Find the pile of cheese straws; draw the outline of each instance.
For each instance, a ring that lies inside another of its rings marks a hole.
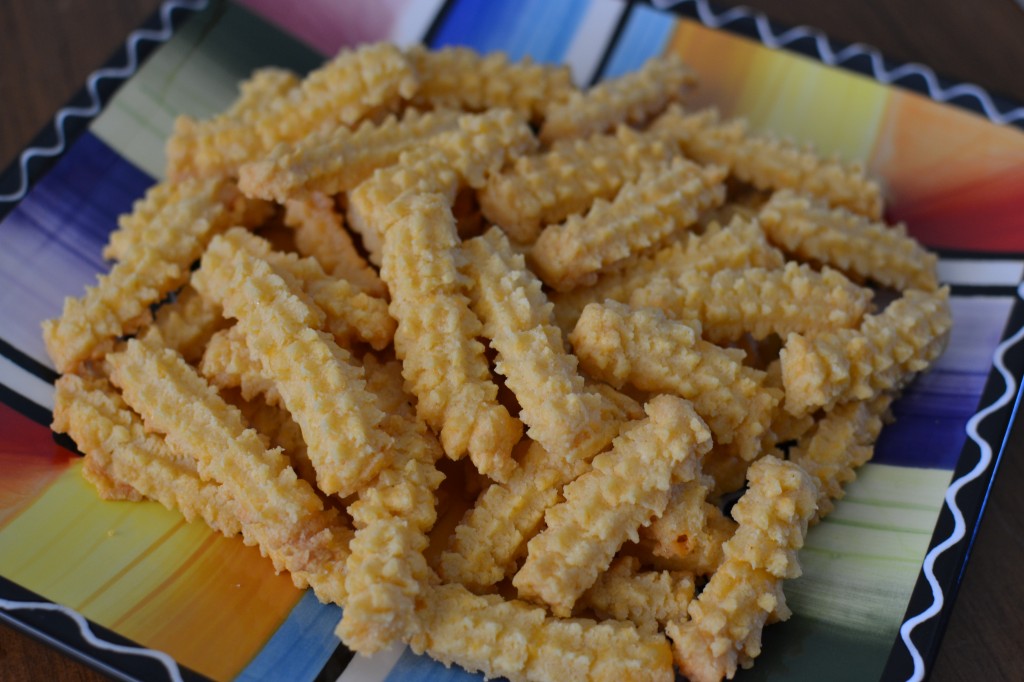
[[[45,342],[60,372],[53,428],[70,434],[86,456],[83,471],[105,499],[152,499],[258,548],[296,583],[345,608],[337,633],[354,651],[369,654],[399,640],[444,662],[515,680],[672,680],[674,665],[692,680],[721,680],[758,656],[763,625],[788,617],[781,581],[799,575],[797,556],[809,524],[823,517],[869,457],[895,394],[941,353],[949,333],[948,290],[937,287],[934,258],[899,228],[881,223],[881,190],[857,167],[849,166],[680,103],[695,78],[677,58],[667,56],[583,92],[572,86],[568,71],[455,49],[435,51],[378,44],[342,53],[303,79],[278,68],[256,72],[229,111],[207,121],[180,118],[168,146],[168,175],[120,219],[104,254],[117,264],[44,328]],[[743,490],[728,516],[718,501]],[[874,292],[885,289],[893,301],[882,308]]]

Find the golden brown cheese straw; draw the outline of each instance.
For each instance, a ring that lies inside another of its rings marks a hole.
[[[348,507],[357,528],[346,567],[346,589],[349,595],[337,633],[349,648],[364,654],[375,652],[398,640],[406,640],[420,630],[414,612],[429,585],[438,580],[425,561],[424,552],[429,542],[427,533],[436,521],[434,492],[444,477],[433,465],[442,453],[435,437],[417,417],[404,396],[397,409],[391,410],[394,373],[391,367],[379,364],[372,356],[367,356],[366,366],[369,389],[380,388],[381,394],[374,393],[379,408],[387,412],[381,427],[394,439],[397,455],[393,463],[382,471],[371,485],[359,492],[359,499]]]
[[[59,373],[73,371],[82,361],[98,357],[112,345],[113,339],[136,331],[151,319],[149,307],[186,283],[189,278],[189,268],[199,257],[213,235],[227,228],[234,217],[224,203],[232,191],[230,184],[219,181],[190,181],[179,187],[180,200],[170,203],[156,202],[160,208],[154,208],[144,201],[145,211],[156,210],[142,228],[141,246],[130,253],[106,275],[101,275],[96,287],[87,287],[84,298],[65,298],[61,318],[43,322],[43,334],[47,349]]]
[[[645,405],[647,419],[639,421],[616,438],[610,452],[596,456],[591,469],[563,489],[565,501],[549,509],[545,517],[547,528],[529,542],[526,562],[512,581],[521,597],[546,603],[556,615],[568,616],[580,594],[591,586],[622,544],[637,537],[636,530],[664,511],[672,484],[690,480],[699,475],[701,457],[711,445],[711,435],[688,401],[662,394]]]
[[[795,446],[790,449],[789,459],[800,466],[818,482],[819,490],[816,513],[811,521],[815,523],[829,514],[834,508],[833,500],[842,499],[844,492],[842,487],[856,479],[856,469],[871,459],[874,453],[874,446],[883,427],[883,417],[893,400],[892,394],[883,393],[871,399],[838,405],[817,422],[811,432]]]
[[[770,614],[784,620],[790,616],[782,590],[781,580],[801,575],[796,553],[803,545],[808,522],[815,509],[816,483],[797,465],[767,456],[751,465],[748,474],[749,488],[731,512],[739,523],[736,533],[724,546],[725,561],[689,608],[690,621],[670,623],[666,630],[673,643],[676,663],[687,678],[696,682],[714,682],[733,677],[739,664],[748,668],[761,649],[761,631]]]
[[[877,393],[901,388],[918,372],[925,370],[944,350],[952,322],[949,304],[949,287],[931,292],[908,290],[879,314],[866,316],[859,328],[819,334],[811,338],[794,333],[789,335],[781,353],[782,375],[786,393],[785,407],[791,414],[802,415],[822,407],[829,409],[840,402],[869,399]]]
[[[403,373],[409,390],[417,397],[417,413],[439,434],[446,453],[456,459],[468,453],[479,471],[497,480],[507,480],[515,466],[510,452],[522,434],[522,424],[496,401],[497,391],[480,341],[481,323],[469,308],[465,279],[458,271],[459,241],[450,207],[442,195],[422,195],[412,200],[410,214],[390,227],[384,243],[382,275],[392,293],[390,312],[398,321],[395,342],[396,353],[403,362]]]
[[[359,233],[373,263],[380,265],[382,238],[392,224],[409,212],[408,199],[418,193],[440,193],[453,202],[460,186],[481,187],[489,176],[498,172],[508,160],[531,152],[537,147],[537,140],[523,119],[512,110],[499,109],[480,114],[459,117],[457,128],[431,137],[425,144],[401,154],[398,163],[378,170],[349,194],[347,217],[351,228]]]
[[[247,346],[243,329],[236,325],[212,335],[199,364],[199,370],[203,377],[213,385],[221,389],[238,388],[243,400],[250,401],[262,396],[268,405],[277,407],[282,406],[283,402],[272,377],[266,374],[259,359],[252,354]]]
[[[531,263],[545,283],[560,291],[593,284],[601,272],[615,269],[636,255],[663,244],[675,233],[696,223],[701,212],[721,204],[725,200],[724,170],[714,167],[705,168],[680,158],[661,168],[643,172],[635,182],[626,183],[610,203],[599,198],[585,216],[571,216],[562,224],[549,226],[541,233],[530,252]]]
[[[890,226],[842,208],[833,209],[822,203],[787,190],[781,190],[775,193],[758,215],[769,239],[796,258],[828,264],[859,280],[869,280],[900,290],[911,288],[934,290],[938,285],[936,269],[937,257],[908,235],[904,224]]]
[[[159,434],[147,432],[140,418],[131,411],[106,379],[87,379],[69,374],[60,378],[56,383],[53,429],[59,433],[68,433],[86,456],[86,464],[99,469],[111,478],[170,509],[178,510],[189,523],[199,518],[213,529],[229,537],[242,532],[244,515],[238,502],[217,482],[202,480],[194,469],[180,463]]]
[[[587,619],[561,619],[549,617],[542,608],[519,601],[506,601],[497,595],[477,596],[459,584],[446,584],[429,589],[424,607],[418,614],[422,632],[411,639],[410,646],[415,653],[426,653],[448,666],[454,663],[470,671],[479,671],[488,677],[502,677],[514,682],[564,682],[568,680],[589,680],[595,682],[671,682],[674,678],[671,661],[671,649],[663,636],[656,633],[641,633],[631,623],[616,621],[595,622]]]
[[[618,270],[602,274],[595,285],[566,292],[553,292],[551,296],[558,325],[566,333],[570,333],[586,304],[610,299],[626,303],[633,292],[662,277],[674,281],[690,270],[711,274],[720,270],[759,267],[770,269],[781,268],[785,262],[783,254],[768,243],[758,222],[736,217],[725,228],[716,223],[710,224],[702,234],[687,233],[667,246],[651,254],[643,254]]]
[[[268,262],[252,255],[244,245],[252,236],[241,230],[232,230],[210,243],[193,283],[203,294],[219,301],[227,315],[235,318],[245,337],[250,352],[259,358],[265,374],[273,378],[284,404],[302,429],[310,458],[316,467],[318,485],[325,493],[346,496],[366,485],[385,466],[391,456],[392,439],[379,428],[384,415],[375,406],[365,387],[363,372],[346,350],[337,345],[333,338],[317,329],[318,317]]]
[[[748,268],[744,270],[724,270],[711,275],[695,271],[686,272],[673,281],[661,277],[633,292],[629,301],[632,306],[659,308],[676,318],[698,320],[704,327],[704,335],[708,340],[722,344],[738,341],[747,333],[759,341],[774,333],[782,337],[793,332],[814,336],[834,329],[857,327],[868,310],[873,296],[871,290],[856,285],[839,272],[826,267],[819,273],[807,265],[788,262],[783,269]]]
[[[386,297],[387,289],[376,272],[357,251],[351,237],[344,227],[341,214],[335,210],[333,199],[317,192],[285,201],[285,224],[294,229],[295,246],[301,255],[315,258],[325,271],[334,277],[347,280],[364,292],[377,297]]]
[[[625,556],[616,559],[609,568],[579,599],[576,606],[591,610],[600,617],[632,621],[641,632],[656,633],[669,621],[678,622],[687,618],[687,607],[694,594],[694,577],[692,573],[675,571],[641,571],[639,561],[634,557]]]
[[[296,142],[321,130],[354,125],[364,119],[395,108],[416,91],[417,81],[411,66],[402,53],[392,45],[372,44],[353,50],[345,50],[308,75],[299,86],[272,100],[253,115],[240,120],[225,120],[216,125],[207,126],[184,119],[174,138],[182,140],[180,153],[173,147],[168,153],[176,169],[173,178],[184,175],[235,174],[242,164],[261,159],[279,143]],[[188,160],[178,165],[174,160],[186,154]]]
[[[231,402],[238,407],[249,424],[268,440],[269,446],[281,448],[299,478],[308,483],[312,488],[316,489],[316,471],[308,455],[308,450],[299,426],[283,406],[271,405],[261,397],[251,401],[241,400]],[[226,391],[221,390],[221,396],[225,395]],[[244,346],[244,340],[240,345]]]
[[[503,232],[496,227],[481,236],[467,241],[462,246],[468,259],[465,270],[472,281],[470,289],[471,305],[483,323],[482,331],[498,354],[495,366],[498,373],[506,377],[506,385],[514,393],[521,408],[520,418],[528,428],[528,435],[550,452],[563,452],[573,447],[601,416],[605,401],[602,396],[586,390],[583,378],[577,370],[577,359],[565,351],[560,331],[553,323],[552,308],[542,290],[540,281],[525,265],[523,256],[514,252]]]
[[[602,133],[621,123],[638,126],[673,102],[680,100],[688,88],[697,82],[695,76],[678,55],[670,53],[649,59],[639,70],[597,84],[584,92],[572,92],[565,103],[550,108],[540,132],[540,140],[549,144],[560,138],[583,138],[596,133]]]
[[[641,543],[647,545],[655,556],[670,560],[675,567],[701,575],[712,574],[722,562],[722,544],[732,536],[736,525],[731,519],[723,515],[720,509],[706,500],[714,485],[706,476],[704,481],[696,480],[674,486],[669,503],[664,513],[640,531]],[[710,451],[705,457],[705,464],[711,455]]]
[[[334,510],[325,510],[320,499],[306,483],[298,479],[279,450],[267,450],[254,430],[246,428],[240,411],[226,404],[208,384],[173,350],[153,348],[136,340],[129,340],[124,351],[107,355],[113,369],[112,381],[121,388],[126,402],[140,413],[147,429],[163,433],[170,448],[196,460],[201,477],[219,482],[242,509],[243,533],[256,542],[279,570],[288,570],[297,586],[311,585],[320,600],[342,603],[345,597],[342,571],[352,534]]]
[[[692,401],[697,412],[707,423],[719,444],[732,444],[740,456],[749,461],[761,455],[767,442],[773,438],[770,427],[774,411],[782,399],[781,391],[764,386],[765,373],[742,365],[743,351],[723,349],[702,339],[700,325],[670,320],[658,309],[635,310],[614,301],[607,301],[603,304],[589,304],[569,337],[584,371],[619,388],[627,382],[643,390],[673,393]]]
[[[687,115],[678,105],[673,105],[651,125],[651,131],[679,144],[685,154],[701,163],[725,166],[738,180],[751,184],[759,189],[790,189],[821,198],[833,206],[840,206],[877,220],[882,212],[881,190],[877,183],[867,178],[860,164],[845,164],[833,159],[823,159],[808,147],[800,147],[790,141],[767,135],[750,135],[743,120],[720,122],[718,112],[712,109]]]
[[[636,181],[644,170],[657,168],[678,153],[672,144],[655,135],[640,133],[621,125],[613,134],[594,135],[586,140],[568,140],[556,143],[550,151],[539,155],[521,157],[505,172],[492,178],[479,194],[483,215],[504,229],[517,242],[531,243],[537,238],[543,225],[558,223],[573,214],[585,212],[595,200],[612,198],[626,182]]]
[[[153,345],[171,348],[182,354],[186,361],[193,363],[201,358],[207,344],[218,330],[222,329],[229,323],[223,316],[220,307],[203,297],[191,285],[187,284],[175,296],[174,300],[160,306],[155,315],[153,323],[143,331],[141,337]]]
[[[408,50],[407,55],[419,79],[419,86],[411,101],[414,106],[423,106],[480,111],[497,107],[514,109],[534,121],[542,121],[549,110],[566,100],[575,90],[568,67],[537,64],[525,59],[518,63],[510,63],[506,55],[498,52],[482,56],[469,48],[451,47],[438,50],[428,50],[419,45]]]

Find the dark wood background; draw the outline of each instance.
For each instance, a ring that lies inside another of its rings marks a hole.
[[[745,3],[788,25],[814,25],[839,41],[869,43],[894,60],[923,62],[949,78],[973,82],[1024,104],[1024,11],[1012,0],[860,0],[749,0]],[[0,168],[6,167],[52,115],[83,83],[90,72],[101,65],[130,32],[159,5],[155,0],[1,0],[0,15]],[[933,675],[934,682],[1023,680],[1024,582],[1018,577],[1024,563],[1024,478],[1024,428],[1013,435],[993,490]],[[0,680],[44,680],[93,681],[105,679],[101,674],[4,625],[0,625]]]

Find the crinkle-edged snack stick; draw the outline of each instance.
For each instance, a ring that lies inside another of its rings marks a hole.
[[[938,285],[936,269],[937,256],[907,234],[905,224],[890,226],[841,207],[833,208],[815,199],[786,190],[776,191],[758,215],[769,239],[794,257],[827,264],[860,281],[869,280],[900,290],[911,288],[934,290]]]
[[[379,169],[350,193],[347,212],[349,226],[359,233],[373,263],[380,265],[382,237],[394,222],[408,214],[409,210],[407,199],[419,193],[441,193],[453,203],[460,186],[481,187],[488,177],[498,172],[509,160],[531,152],[537,147],[537,141],[529,127],[519,115],[509,109],[499,109],[480,114],[460,116],[457,129],[433,136],[425,144],[400,154],[398,163]]]
[[[241,327],[235,325],[213,335],[206,347],[198,367],[204,378],[219,389],[238,388],[243,400],[250,401],[260,397],[268,404],[275,407],[283,406],[283,402],[272,377],[265,373],[259,358],[253,355],[246,344],[245,333]]]
[[[301,428],[317,473],[318,486],[326,493],[347,496],[365,486],[394,456],[392,439],[379,427],[384,416],[366,390],[363,371],[347,350],[340,347],[331,336],[318,330],[319,317],[269,262],[251,254],[245,244],[254,237],[242,230],[231,230],[210,243],[193,283],[203,294],[220,302],[226,315],[236,319],[251,353],[259,359],[265,374],[273,378],[284,404]]]
[[[614,560],[609,568],[577,601],[577,609],[589,609],[602,618],[632,621],[641,632],[656,633],[670,621],[678,622],[687,618],[687,607],[694,595],[694,574],[683,571],[661,571],[641,570],[639,560],[634,557],[623,556]]]
[[[571,215],[585,212],[597,198],[611,199],[625,183],[638,179],[643,171],[659,167],[679,153],[673,144],[657,135],[641,133],[621,125],[614,133],[591,136],[585,140],[567,140],[556,143],[549,151],[538,155],[521,157],[506,171],[491,178],[479,194],[481,208],[485,217],[506,230],[515,241],[531,244],[540,233],[543,225],[559,223]]]
[[[599,273],[618,268],[635,256],[662,245],[677,232],[695,224],[701,212],[720,205],[725,199],[725,171],[717,167],[703,167],[678,157],[663,167],[644,171],[635,182],[626,182],[612,200],[597,199],[587,214],[570,216],[563,224],[549,226],[541,232],[530,252],[531,263],[545,283],[560,291],[596,283]]]
[[[231,401],[241,412],[250,425],[262,435],[266,437],[270,446],[281,448],[298,476],[316,490],[316,471],[308,455],[308,449],[301,433],[301,429],[284,406],[271,405],[261,397],[251,401],[243,400]],[[227,398],[231,395],[226,391],[221,389],[221,395]]]
[[[225,159],[215,145],[195,146],[196,140],[205,136],[214,136],[223,131],[235,131],[240,124],[253,122],[266,109],[300,84],[299,75],[285,69],[269,67],[256,70],[249,79],[241,82],[239,95],[228,110],[208,120],[198,121],[184,114],[175,120],[173,133],[165,145],[165,153],[167,158],[166,177],[172,180],[180,180],[192,175],[218,175],[233,171],[234,163],[220,164]]]
[[[387,297],[387,289],[377,273],[357,251],[352,239],[344,226],[342,216],[335,208],[333,198],[315,192],[285,201],[284,223],[293,229],[296,248],[303,256],[315,258],[325,271],[334,277],[347,280],[364,292],[377,297]]]
[[[725,560],[696,600],[689,605],[690,621],[668,624],[666,631],[673,642],[676,663],[684,675],[694,682],[714,682],[733,677],[738,666],[749,667],[761,650],[761,631],[770,614],[784,620],[790,616],[782,589],[782,580],[801,575],[796,553],[802,547],[809,519],[814,512],[817,488],[813,480],[796,465],[770,456],[751,465],[748,471],[749,488],[731,512],[739,524],[735,535],[724,546]]]
[[[873,296],[872,290],[854,284],[838,271],[826,267],[820,273],[807,265],[790,261],[781,269],[754,268],[722,270],[711,275],[697,271],[686,272],[674,280],[659,278],[632,293],[629,302],[632,306],[660,308],[675,318],[698,320],[704,326],[703,333],[708,340],[721,344],[738,341],[747,333],[759,341],[774,333],[782,337],[792,332],[814,336],[834,329],[856,327],[869,309]]]
[[[239,169],[239,187],[246,195],[283,202],[311,191],[331,195],[350,190],[372,175],[375,169],[395,164],[402,152],[424,143],[432,136],[458,127],[459,111],[443,110],[428,112],[408,110],[399,118],[390,115],[382,122],[365,121],[354,129],[342,127],[303,138],[293,145],[279,145],[265,158],[245,164]]]
[[[124,351],[107,355],[113,370],[111,380],[122,389],[125,401],[142,416],[146,429],[162,433],[171,449],[195,459],[201,478],[219,482],[242,509],[241,520],[245,536],[256,543],[278,570],[288,570],[297,587],[312,586],[319,599],[341,604],[345,600],[343,569],[352,533],[335,510],[325,509],[321,500],[305,482],[298,479],[279,450],[267,450],[256,431],[246,428],[241,412],[226,403],[174,350],[153,348],[137,340],[129,340]]]
[[[713,222],[700,234],[689,233],[654,253],[641,255],[618,270],[602,274],[594,286],[580,288],[567,292],[552,292],[551,297],[558,326],[566,333],[570,333],[586,304],[610,299],[626,303],[633,292],[662,277],[674,281],[688,271],[699,271],[710,275],[720,270],[759,267],[770,269],[781,268],[785,262],[784,255],[769,243],[756,220],[746,220],[735,216],[725,227]]]
[[[642,417],[643,412],[639,404],[609,387],[600,391],[606,399],[605,410],[586,438],[569,451],[549,452],[535,442],[530,443],[518,466],[507,483],[494,483],[484,490],[453,532],[449,547],[442,556],[440,571],[446,580],[462,583],[474,589],[485,590],[513,574],[518,560],[525,555],[527,542],[536,535],[542,524],[546,510],[559,501],[562,487],[590,469],[590,460],[609,445],[628,421]]]
[[[668,502],[670,486],[699,476],[701,457],[711,446],[711,436],[705,424],[687,401],[674,396],[659,395],[645,405],[647,418],[636,422],[613,441],[613,450],[593,458],[591,470],[563,488],[565,501],[549,509],[545,516],[547,527],[529,542],[526,562],[512,580],[521,597],[547,604],[556,615],[568,616],[578,598],[608,565],[622,544],[637,537],[637,530],[663,512]]]
[[[736,524],[715,505],[706,500],[714,488],[715,482],[704,475],[704,480],[696,480],[674,486],[665,512],[640,531],[641,544],[646,545],[652,554],[671,563],[676,570],[686,570],[698,575],[709,575],[717,569],[723,558],[722,545],[735,532]],[[711,453],[705,456],[706,464]]]
[[[412,98],[412,105],[475,111],[497,108],[513,109],[535,122],[543,121],[549,110],[567,100],[570,94],[576,91],[568,67],[538,64],[526,59],[517,63],[511,63],[505,54],[497,52],[483,55],[464,47],[450,47],[438,50],[428,50],[420,45],[407,50],[407,56],[414,68],[419,81],[418,89]]]
[[[868,399],[880,392],[900,389],[917,373],[926,369],[944,350],[952,322],[949,304],[949,287],[933,291],[907,290],[880,313],[866,316],[858,329],[844,329],[808,337],[795,333],[789,335],[780,354],[783,380],[786,393],[785,407],[791,414],[802,415],[820,408],[830,409],[840,402]]]
[[[158,207],[142,202],[146,213],[153,212],[143,228],[145,235],[140,247],[114,266],[108,274],[100,276],[96,287],[87,287],[84,298],[65,298],[61,318],[43,322],[43,334],[47,349],[59,373],[71,372],[83,361],[99,357],[111,347],[115,338],[135,332],[151,319],[150,307],[189,281],[189,267],[197,260],[212,237],[229,226],[236,216],[226,204],[237,191],[230,183],[214,180],[184,182],[178,191],[179,201],[154,200]],[[151,190],[161,195],[163,190]]]
[[[770,428],[774,412],[782,399],[782,392],[765,386],[765,373],[742,365],[744,352],[736,349],[724,349],[702,339],[700,325],[668,319],[659,309],[636,309],[610,300],[602,304],[588,304],[569,338],[584,370],[589,374],[616,387],[629,383],[645,391],[670,392],[692,401],[695,410],[706,421],[718,444],[731,444],[743,459],[750,461],[761,455],[774,438]]]
[[[171,348],[181,353],[187,362],[194,363],[201,358],[207,345],[215,334],[228,325],[229,321],[224,318],[220,307],[199,294],[190,284],[186,284],[174,295],[174,300],[163,304],[157,310],[152,324],[143,330],[141,338],[154,345]]]
[[[595,682],[671,682],[674,678],[670,646],[662,634],[642,633],[631,623],[616,621],[597,622],[587,619],[561,619],[548,616],[543,608],[516,600],[507,601],[496,595],[477,596],[458,584],[444,584],[428,590],[424,606],[417,614],[422,624],[420,633],[411,639],[410,646],[415,653],[426,653],[448,666],[454,663],[470,671],[479,671],[489,678],[502,677],[514,682],[562,682],[584,680]]]
[[[420,623],[415,617],[416,605],[423,600],[427,586],[439,582],[423,556],[429,542],[427,534],[436,519],[434,492],[444,477],[434,466],[443,453],[434,435],[416,416],[407,398],[403,397],[397,409],[392,409],[394,381],[397,376],[399,390],[401,385],[400,367],[389,367],[368,355],[365,364],[368,390],[373,394],[379,408],[386,413],[381,427],[394,439],[397,456],[369,486],[359,491],[359,498],[348,507],[357,530],[350,546],[351,553],[346,564],[346,590],[349,597],[336,632],[349,648],[365,655],[378,651],[399,640],[404,641],[418,632]]]
[[[342,50],[335,57],[307,75],[300,85],[275,98],[248,117],[216,121],[210,125],[198,124],[187,119],[179,119],[178,130],[168,151],[171,177],[200,176],[215,174],[235,175],[242,164],[261,159],[278,144],[295,142],[322,130],[354,125],[365,119],[396,108],[416,91],[418,84],[411,64],[395,46],[386,44],[372,44],[353,50]]]
[[[445,196],[429,193],[412,198],[409,214],[392,225],[385,236],[382,275],[392,294],[390,312],[398,321],[395,342],[396,353],[402,362],[408,390],[417,397],[417,413],[440,437],[446,453],[456,460],[467,453],[480,472],[500,481],[507,480],[516,466],[510,452],[522,435],[522,424],[497,402],[497,391],[482,344],[477,339],[483,326],[470,309],[465,277],[459,273],[460,245],[451,208]]]
[[[894,398],[892,393],[882,393],[872,398],[838,405],[817,421],[811,431],[789,450],[789,459],[800,466],[818,482],[819,490],[816,513],[810,522],[815,523],[834,511],[834,501],[842,498],[844,494],[843,487],[856,478],[856,470],[872,458],[875,444],[882,430],[884,418]]]
[[[495,366],[498,373],[506,377],[506,385],[514,393],[521,408],[519,417],[528,428],[527,434],[549,452],[562,452],[571,449],[586,436],[605,409],[605,398],[586,389],[584,380],[578,371],[576,358],[566,352],[560,330],[553,324],[552,306],[542,291],[540,279],[526,268],[523,256],[514,252],[503,232],[496,226],[483,235],[464,242],[462,247],[467,259],[465,270],[471,280],[469,291],[472,309],[481,318],[483,334],[498,354]]]
[[[651,125],[651,131],[679,144],[686,155],[702,163],[723,165],[739,180],[763,190],[790,189],[822,198],[833,206],[840,206],[875,219],[880,218],[882,211],[882,193],[878,184],[866,176],[861,165],[843,163],[835,159],[823,159],[807,146],[801,147],[790,141],[768,135],[753,135],[748,133],[746,121],[740,120],[721,122],[717,110],[710,109],[688,114],[678,105],[673,105]]]
[[[195,468],[185,465],[170,450],[161,435],[147,431],[140,417],[130,410],[107,379],[89,379],[67,373],[56,382],[53,429],[59,433],[67,433],[85,454],[87,466],[82,472],[101,471],[111,480],[128,486],[140,494],[182,514],[187,521],[202,520],[214,530],[230,537],[242,532],[244,515],[237,500],[230,495],[225,487],[213,481],[201,479]]]
[[[572,92],[564,103],[550,108],[539,135],[541,140],[549,144],[559,139],[584,137],[609,130],[622,123],[639,126],[673,102],[681,100],[689,87],[696,83],[695,74],[674,52],[650,59],[638,70],[598,83],[584,92]]]

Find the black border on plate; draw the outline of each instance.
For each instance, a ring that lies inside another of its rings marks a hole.
[[[782,48],[833,66],[864,75],[884,84],[906,88],[942,103],[951,104],[984,116],[992,122],[1024,129],[1024,109],[973,84],[959,83],[938,76],[926,65],[891,62],[870,46],[835,42],[816,29],[806,27],[786,28],[760,12],[742,6],[718,9],[708,0],[640,0],[644,4],[696,20],[706,26],[751,38],[770,48]],[[91,73],[96,89],[83,86],[33,139],[28,147],[0,175],[0,192],[20,194],[13,200],[0,200],[0,220],[62,156],[119,88],[158,46],[169,39],[186,18],[207,8],[209,0],[167,0],[123,44],[100,69]],[[992,451],[991,461],[956,493],[957,504],[968,505],[963,536],[935,558],[935,575],[943,589],[943,605],[935,615],[921,622],[908,639],[923,650],[924,671],[915,670],[912,656],[902,637],[898,637],[883,674],[884,681],[927,676],[936,656],[995,474],[1015,423],[1022,391],[1015,385],[1011,399],[986,415],[979,425],[979,434]],[[88,644],[68,617],[0,609],[0,619],[115,678],[129,680],[154,679],[152,659],[106,651]],[[1006,344],[1012,334],[1024,327],[1024,302],[1017,296],[1004,333],[1004,364],[1014,384],[1024,371],[1024,343]],[[933,605],[932,589],[922,569],[913,592],[904,622]],[[953,475],[954,484],[974,469],[982,452],[978,443],[968,439]],[[928,555],[954,533],[956,520],[949,506],[942,507]],[[991,371],[980,404],[988,410],[1008,392],[1002,374]],[[0,576],[0,595],[12,601],[48,601]],[[143,648],[113,632],[87,620],[92,632],[108,642]],[[636,0],[630,0],[596,72],[601,73]],[[453,3],[447,0],[432,21],[425,38],[436,32]],[[341,645],[320,675],[349,657]],[[208,679],[177,664],[184,680]],[[47,381],[53,378],[42,375],[35,366],[25,368]],[[23,165],[22,154],[36,151]],[[981,257],[1013,256],[984,253]]]

